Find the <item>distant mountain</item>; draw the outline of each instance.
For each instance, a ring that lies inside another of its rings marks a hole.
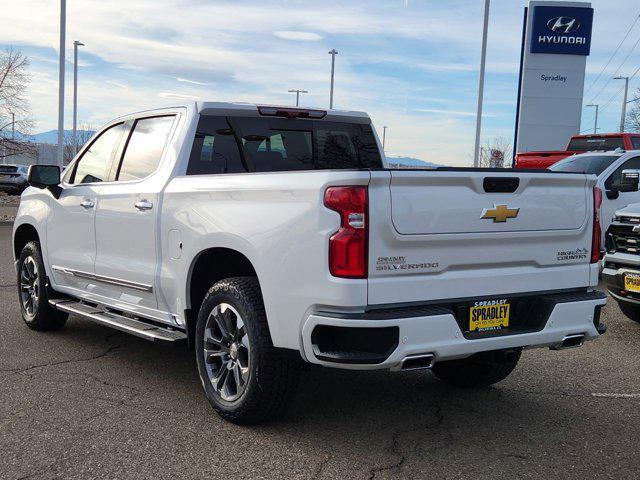
[[[436,168],[444,165],[437,164],[430,162],[411,157],[394,157],[386,156],[387,161],[391,164],[395,164],[413,168]]]
[[[57,144],[57,138],[58,130],[51,130],[49,131],[41,132],[36,134],[27,136],[28,140],[38,143],[53,144]],[[65,130],[65,137],[71,138],[73,132],[70,128]],[[90,131],[88,132],[92,134],[96,132]]]

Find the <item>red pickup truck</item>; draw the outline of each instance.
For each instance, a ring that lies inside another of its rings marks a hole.
[[[572,136],[566,149],[562,151],[541,151],[517,153],[515,159],[514,168],[525,169],[544,169],[565,158],[572,155],[589,151],[595,151],[599,150],[603,151],[614,150],[618,148],[625,150],[640,150],[640,134],[624,133],[614,133],[612,134],[602,134],[576,135]]]

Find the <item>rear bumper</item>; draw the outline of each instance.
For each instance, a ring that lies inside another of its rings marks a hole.
[[[361,370],[387,369],[400,370],[403,360],[414,355],[433,354],[435,362],[466,357],[478,352],[505,349],[546,347],[557,348],[561,346],[564,339],[573,335],[582,335],[585,342],[601,336],[598,330],[601,307],[606,304],[606,295],[598,291],[586,291],[566,297],[558,296],[559,300],[551,307],[543,327],[536,331],[471,339],[462,330],[452,310],[437,306],[389,309],[386,314],[380,311],[358,314],[313,313],[309,316],[303,326],[302,337],[305,358],[312,363],[337,368]],[[343,350],[326,353],[319,342],[317,332],[318,326],[327,330],[326,326],[346,329],[379,330],[386,338],[395,331],[398,339],[385,351],[384,345],[377,349],[378,358],[374,359],[372,355],[351,355]],[[362,363],[357,360],[364,357]]]

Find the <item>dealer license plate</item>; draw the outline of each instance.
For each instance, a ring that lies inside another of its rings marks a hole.
[[[626,274],[624,277],[624,286],[625,290],[633,292],[640,292],[640,275],[634,274]]]
[[[504,329],[509,326],[510,310],[510,304],[508,300],[504,299],[500,300],[491,300],[475,302],[469,309],[469,332],[479,331],[479,332]],[[640,284],[640,276],[639,278],[639,286]]]

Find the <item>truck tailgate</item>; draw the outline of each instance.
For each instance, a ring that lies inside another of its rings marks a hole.
[[[568,289],[588,286],[592,280],[590,261],[593,209],[592,190],[596,179],[582,174],[522,173],[515,171],[464,170],[373,172],[370,188],[369,304],[379,304],[465,298]]]

